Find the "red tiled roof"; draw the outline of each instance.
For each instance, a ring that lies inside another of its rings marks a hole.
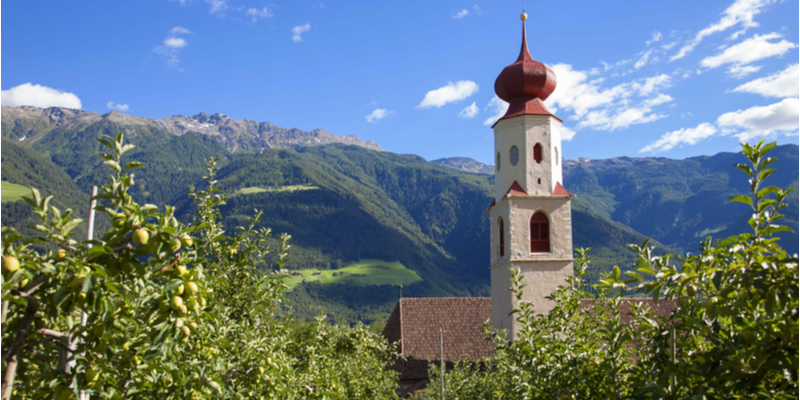
[[[554,187],[553,195],[556,196],[571,196],[571,193],[569,192],[562,186],[560,182],[557,182],[555,189]]]
[[[482,358],[491,356],[492,346],[485,338],[480,326],[491,318],[491,298],[486,297],[476,298],[466,297],[462,298],[404,298],[399,301],[388,321],[383,333],[390,342],[401,340],[400,351],[408,360],[399,362],[392,367],[401,374],[400,380],[427,378],[428,361],[440,362],[440,328],[444,338],[444,360],[449,363],[460,361],[464,355],[476,361]]]
[[[506,195],[528,195],[518,183],[517,181],[514,181],[512,185],[508,191]]]

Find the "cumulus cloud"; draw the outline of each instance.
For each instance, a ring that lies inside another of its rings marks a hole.
[[[733,65],[728,68],[727,72],[731,77],[739,79],[746,77],[746,76],[761,70],[762,66],[742,65]]]
[[[293,32],[292,40],[295,42],[299,42],[303,41],[302,34],[310,30],[310,24],[311,23],[307,22],[303,25],[299,25],[292,28],[292,34]]]
[[[175,34],[192,34],[194,33],[185,28],[178,26],[174,27],[170,30],[170,33]]]
[[[128,104],[117,104],[112,101],[110,101],[106,104],[108,109],[116,110],[121,111],[126,111],[130,108]]]
[[[741,92],[759,94],[765,97],[796,97],[800,95],[799,91],[800,83],[800,64],[793,64],[784,70],[771,75],[748,82],[734,89],[735,92]]]
[[[652,43],[654,43],[660,41],[663,37],[663,36],[660,32],[656,31],[654,32],[653,32],[651,40],[646,41],[647,46],[648,46]]]
[[[434,107],[439,108],[448,103],[455,102],[465,99],[478,92],[478,86],[475,82],[467,80],[463,80],[455,83],[450,82],[445,86],[428,92],[422,101],[417,107],[420,108],[429,108]]]
[[[650,57],[653,51],[654,50],[650,49],[642,54],[642,56],[637,61],[634,65],[634,69],[638,69],[644,66],[648,63]]]
[[[452,18],[455,19],[461,19],[465,17],[469,14],[469,11],[466,9],[462,9],[462,10],[455,14]]]
[[[482,124],[486,126],[492,125],[498,120],[503,117],[507,111],[509,104],[498,97],[494,96],[487,105],[485,109],[493,114],[492,116],[486,119]]]
[[[183,38],[169,37],[164,41],[164,45],[170,48],[178,49],[179,48],[185,47],[187,44],[185,40]]]
[[[260,10],[256,8],[250,8],[245,11],[245,15],[252,18],[252,22],[256,21],[260,18],[270,18],[274,16],[272,10],[266,7],[262,7]]]
[[[690,52],[706,37],[715,33],[721,32],[738,25],[742,28],[736,32],[732,38],[743,33],[749,28],[759,26],[754,20],[755,15],[759,14],[767,5],[774,4],[776,0],[736,0],[732,5],[727,8],[720,19],[698,32],[696,36],[680,49],[677,54],[671,57],[670,62],[684,57]]]
[[[749,71],[741,67],[766,58],[776,56],[781,56],[791,49],[798,46],[784,39],[776,42],[771,42],[771,40],[781,38],[782,35],[775,33],[760,35],[756,35],[751,38],[734,45],[726,48],[722,53],[704,58],[700,63],[703,67],[714,68],[728,64],[733,64],[727,73],[734,75],[742,76],[755,71]]]
[[[716,134],[718,131],[714,126],[708,123],[703,123],[694,128],[684,128],[664,134],[659,140],[639,150],[639,153],[652,152],[661,152],[670,150],[675,147],[682,144],[688,144],[693,145]]]
[[[467,119],[475,117],[478,113],[480,109],[476,106],[476,102],[473,102],[472,104],[464,108],[458,115],[461,118]]]
[[[770,136],[779,134],[794,135],[798,133],[798,127],[800,119],[800,99],[794,98],[787,98],[778,103],[765,106],[756,106],[743,110],[725,113],[717,119],[717,125],[721,127],[725,134],[735,134],[737,138],[743,141],[758,137]]]
[[[574,137],[576,133],[574,130],[565,126],[561,126],[561,138],[562,140],[571,141]]]
[[[77,109],[81,109],[82,105],[80,100],[75,94],[36,84],[25,83],[0,92],[0,103],[4,106],[33,106],[42,108],[53,107],[61,107]]]
[[[392,113],[386,109],[381,109],[379,108],[374,110],[371,114],[365,116],[366,121],[370,123],[373,123],[385,117],[389,114]]]
[[[166,62],[169,67],[181,71],[179,55],[181,49],[187,46],[188,42],[183,38],[179,37],[179,35],[186,34],[194,34],[189,29],[178,26],[172,28],[169,32],[171,35],[164,40],[163,44],[155,48],[155,52],[164,56]]]
[[[209,14],[217,14],[221,15],[227,10],[228,6],[225,0],[208,0],[204,1],[209,5]]]

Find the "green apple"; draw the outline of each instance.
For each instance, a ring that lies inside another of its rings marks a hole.
[[[8,273],[12,273],[18,270],[20,265],[18,259],[12,256],[2,256],[2,270]]]
[[[145,229],[139,228],[134,231],[132,235],[132,239],[135,244],[139,246],[142,246],[147,244],[149,240],[149,234]]]

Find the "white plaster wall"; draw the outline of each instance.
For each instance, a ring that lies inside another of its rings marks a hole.
[[[491,285],[492,307],[492,325],[495,330],[500,330],[504,329],[510,332],[509,338],[513,338],[513,324],[514,320],[513,316],[508,316],[513,307],[513,294],[506,289],[511,288],[509,268],[512,264],[505,264],[491,270]]]
[[[506,240],[510,245],[511,260],[527,260],[559,258],[572,260],[573,256],[571,206],[571,201],[569,197],[530,198],[522,197],[513,197],[508,200],[510,213],[511,240]],[[530,220],[536,211],[543,211],[550,220],[550,253],[530,253]]]
[[[512,223],[509,215],[510,205],[508,201],[503,201],[492,209],[490,213],[490,219],[491,223],[490,232],[490,238],[491,242],[490,249],[491,253],[490,258],[492,266],[509,260],[511,252],[510,247],[511,240],[510,229]],[[497,220],[501,215],[504,221],[505,235],[505,244],[506,248],[503,257],[498,257],[499,236]]]
[[[495,154],[500,153],[500,169],[496,171],[496,194],[495,200],[499,201],[516,180],[529,195],[547,195],[552,194],[557,181],[563,183],[562,164],[560,160],[556,163],[556,147],[561,157],[561,122],[553,116],[523,115],[498,122],[495,126]],[[517,146],[520,151],[520,161],[515,167],[510,164],[510,150],[512,146]],[[542,146],[542,163],[536,163],[533,156],[533,146],[539,142]]]

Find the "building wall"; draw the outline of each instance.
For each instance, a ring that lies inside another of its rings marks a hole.
[[[562,165],[560,144],[561,140],[561,122],[552,116],[532,115],[524,115],[500,121],[494,126],[495,136],[495,154],[500,153],[500,168],[495,170],[495,180],[496,184],[495,201],[499,202],[515,181],[530,195],[551,195],[557,182],[563,183]],[[516,167],[510,163],[510,150],[515,145],[519,150],[520,159]],[[538,164],[534,159],[533,147],[539,142],[542,146],[542,161]]]

